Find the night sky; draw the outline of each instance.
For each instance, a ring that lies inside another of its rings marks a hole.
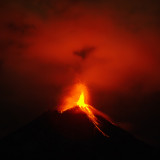
[[[26,124],[37,117],[48,109],[55,109],[60,104],[66,89],[78,81],[85,83],[89,89],[91,105],[109,115],[114,122],[137,137],[148,143],[160,147],[160,49],[160,2],[157,0],[61,0],[6,0],[0,2],[0,139],[20,127]]]

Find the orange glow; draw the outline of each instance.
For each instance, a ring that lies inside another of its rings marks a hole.
[[[84,107],[85,109],[86,105],[84,101],[84,93],[82,92],[77,103],[77,104],[80,108]]]
[[[85,104],[84,100],[84,96],[83,92],[82,92],[77,103],[77,107],[78,105],[84,113],[85,112],[87,115],[92,121],[95,125],[98,125],[97,118],[96,118],[91,110],[90,106],[87,104]]]
[[[61,110],[61,113],[67,110],[75,107],[79,107],[88,117],[92,122],[94,125],[104,136],[109,137],[109,136],[100,129],[98,120],[94,114],[95,112],[100,115],[104,117],[104,118],[108,120],[107,116],[99,111],[95,109],[90,105],[85,103],[85,98],[87,98],[87,92],[88,94],[86,86],[82,84],[77,84],[73,90],[73,94],[74,92],[76,95],[72,95],[72,96],[68,98],[67,96],[66,100],[67,104],[65,104],[65,105],[61,107],[60,112]],[[79,94],[79,97],[77,101],[73,98],[77,97],[77,93]],[[77,91],[77,92],[76,94],[75,91]],[[79,90],[76,89],[81,89]]]

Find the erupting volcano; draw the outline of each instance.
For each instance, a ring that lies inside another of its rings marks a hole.
[[[67,110],[75,107],[79,107],[88,117],[92,122],[94,125],[104,136],[109,137],[109,136],[100,129],[100,123],[94,114],[96,114],[100,115],[108,120],[112,123],[112,122],[108,117],[108,116],[102,113],[94,108],[90,105],[86,103],[85,102],[85,95],[87,98],[88,93],[87,88],[85,85],[80,83],[81,84],[76,84],[75,88],[73,90],[73,94],[78,93],[80,93],[79,100],[78,98],[77,102],[75,101],[74,96],[68,97],[66,99],[66,104],[63,106],[62,107],[60,111],[62,112],[60,113],[62,113]]]
[[[154,159],[155,154],[152,148],[144,143],[138,140],[127,132],[118,127],[113,124],[108,116],[99,111],[93,107],[88,103],[89,95],[86,86],[82,84],[76,84],[67,95],[64,99],[64,103],[56,110],[49,110],[39,117],[10,135],[3,139],[0,145],[0,153],[3,153],[6,159],[24,159],[68,159],[72,160],[79,159],[94,159],[98,160],[111,159],[122,159],[126,160],[131,159],[145,159],[149,157],[150,159]]]

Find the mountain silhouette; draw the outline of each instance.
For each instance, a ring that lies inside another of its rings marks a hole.
[[[95,159],[99,160],[114,159],[124,159],[128,160],[133,159],[156,159],[155,156],[156,156],[155,151],[152,147],[137,139],[129,133],[114,125],[102,117],[97,115],[97,119],[99,120],[101,129],[109,136],[107,137],[97,130],[97,129],[87,116],[87,115],[80,110],[79,107],[75,107],[64,112],[60,113],[57,111],[49,111],[45,113],[38,118],[32,121],[32,122],[6,137],[1,141],[0,146],[1,154],[7,159],[19,159],[23,160],[36,159],[67,159],[71,160],[82,159]]]

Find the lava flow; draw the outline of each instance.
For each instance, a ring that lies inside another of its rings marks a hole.
[[[104,136],[109,137],[109,136],[100,129],[100,122],[99,124],[98,120],[94,114],[95,112],[97,115],[101,115],[104,118],[111,122],[112,123],[110,119],[109,119],[107,115],[106,115],[94,108],[90,105],[86,103],[85,102],[85,95],[87,99],[87,97],[88,93],[85,85],[81,84],[77,84],[75,88],[72,91],[72,96],[66,98],[65,101],[66,101],[64,105],[61,106],[60,111],[61,113],[67,110],[75,107],[79,107],[88,117],[92,122],[94,125]],[[77,96],[78,93],[79,95],[79,97],[77,101],[75,100]]]

